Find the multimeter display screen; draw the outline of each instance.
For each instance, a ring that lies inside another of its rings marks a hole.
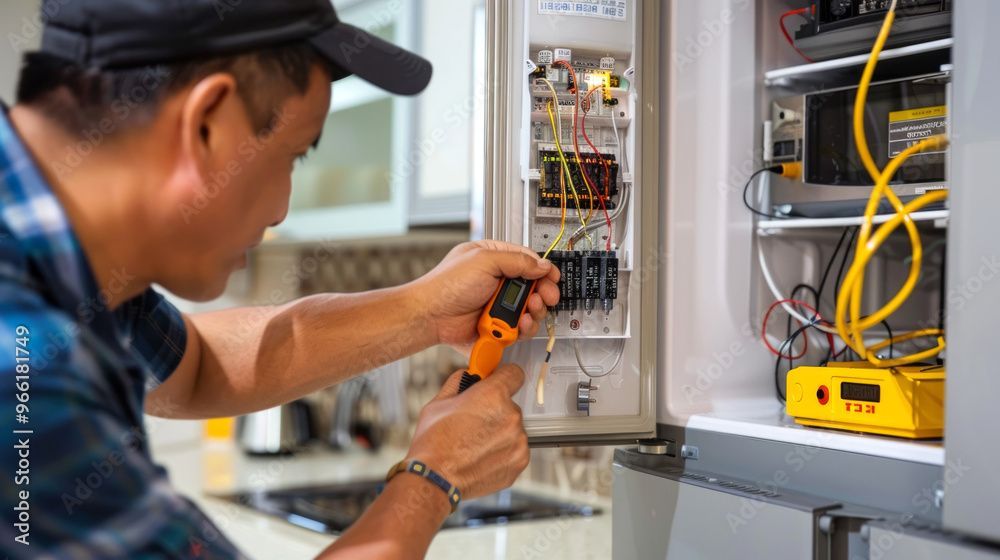
[[[880,403],[880,386],[873,384],[845,382],[841,384],[841,400],[848,400],[859,401]]]
[[[501,305],[511,311],[516,311],[517,309],[520,297],[525,285],[517,282],[510,282],[501,296]]]

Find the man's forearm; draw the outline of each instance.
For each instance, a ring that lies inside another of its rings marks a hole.
[[[374,560],[400,560],[424,558],[431,541],[450,511],[450,506],[445,494],[428,481],[409,474],[400,474],[387,484],[385,490],[357,522],[318,557],[322,560],[329,560],[362,558]]]
[[[191,377],[181,405],[181,416],[195,417],[236,415],[262,409],[282,403],[401,358],[437,343],[437,332],[427,324],[421,302],[414,301],[406,286],[357,294],[326,294],[307,297],[282,306],[235,309],[196,315],[190,318],[200,345],[199,360]]]

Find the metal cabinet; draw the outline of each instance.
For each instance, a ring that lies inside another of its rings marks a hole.
[[[836,507],[836,503],[791,491],[776,491],[743,481],[679,469],[635,466],[626,467],[617,461],[613,467],[615,475],[614,488],[613,550],[615,559],[687,558],[758,558],[797,560],[813,557],[818,545],[816,537],[816,517],[825,510]]]
[[[992,108],[995,52],[1000,43],[988,25],[1000,16],[1000,7],[985,0],[954,1],[954,38],[930,46],[951,58],[951,217],[936,227],[948,259],[942,299],[947,299],[948,362],[946,438],[924,442],[795,425],[775,396],[774,362],[760,344],[760,304],[767,296],[758,259],[764,227],[752,221],[740,198],[747,178],[759,165],[762,116],[771,112],[769,87],[822,83],[832,70],[840,81],[856,79],[866,58],[803,66],[777,30],[779,16],[805,2],[758,0],[589,1],[559,2],[518,0],[487,4],[486,170],[482,232],[486,236],[538,247],[547,230],[538,221],[548,215],[536,201],[542,181],[537,153],[552,149],[545,92],[535,82],[544,52],[564,47],[591,57],[602,51],[626,59],[632,88],[621,98],[627,123],[623,146],[611,152],[630,163],[633,213],[626,238],[615,239],[620,258],[627,259],[628,330],[583,336],[559,330],[543,407],[532,398],[545,352],[544,338],[511,348],[507,358],[526,366],[527,386],[517,397],[533,444],[624,441],[655,434],[675,450],[665,465],[651,466],[634,451],[620,448],[614,469],[615,558],[888,558],[910,553],[909,535],[884,557],[872,547],[884,534],[879,522],[897,517],[920,526],[944,527],[962,538],[916,546],[935,551],[957,546],[972,557],[1000,546],[1000,476],[1000,439],[991,436],[993,397],[1000,389],[989,349],[1000,303],[995,229],[994,154],[1000,146],[1000,117]],[[793,289],[792,275],[818,276],[820,256],[829,254],[830,235],[811,230],[786,236],[768,252],[786,291]],[[588,374],[586,361],[599,362],[617,343],[624,349],[618,374],[599,379]],[[558,11],[623,8],[621,20]],[[748,503],[754,520],[742,525],[739,511]],[[576,390],[581,384],[600,386],[586,395]],[[569,95],[556,95],[572,111]],[[754,493],[772,487],[777,496]],[[564,109],[557,118],[572,124]]]

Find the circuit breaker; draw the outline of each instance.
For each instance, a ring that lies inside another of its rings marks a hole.
[[[649,270],[641,270],[642,254],[656,257],[656,174],[644,178],[644,144],[637,112],[643,97],[657,82],[655,60],[644,60],[641,11],[659,9],[624,0],[561,2],[529,0],[492,12],[494,29],[507,29],[509,33],[492,59],[498,62],[488,83],[507,84],[507,91],[493,92],[494,146],[492,200],[487,199],[487,234],[526,246],[549,259],[561,272],[559,304],[553,308],[535,340],[510,348],[505,359],[523,366],[528,380],[516,398],[525,414],[527,431],[534,441],[615,439],[616,434],[645,435],[652,429],[652,387],[655,353],[650,336],[655,329],[655,281],[659,260],[652,257]],[[647,49],[646,57],[654,58],[656,49]]]

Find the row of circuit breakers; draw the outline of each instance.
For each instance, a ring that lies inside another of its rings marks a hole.
[[[538,150],[539,181],[536,200],[538,208],[560,208],[565,200],[568,215],[574,216],[578,208],[596,220],[617,208],[616,198],[619,194],[619,165],[614,154],[600,150],[578,151],[564,144],[562,156],[557,150],[543,149]],[[621,77],[614,73],[615,59],[609,56],[593,60],[581,59],[573,60],[570,49],[555,49],[555,54],[547,50],[538,52],[536,68],[530,73],[531,84],[541,77],[550,81],[560,94],[559,112],[562,117],[578,108],[577,115],[586,111],[590,116],[607,117],[620,101],[612,95],[611,88],[621,87]],[[548,258],[560,271],[560,300],[553,311],[603,310],[605,314],[610,313],[618,296],[619,262],[616,252],[608,250],[574,250],[570,244],[569,250],[553,250]],[[601,92],[594,92],[601,101],[591,104],[583,98],[594,88],[603,88]],[[543,110],[550,98],[536,98],[535,110]],[[569,182],[577,186],[575,194],[568,195],[566,186]],[[569,177],[564,176],[563,156],[566,160]],[[581,100],[581,107],[576,108],[577,99]],[[575,144],[584,142],[577,137]]]
[[[586,311],[593,311],[599,302],[601,309],[606,313],[610,313],[618,293],[618,259],[614,251],[553,251],[549,256],[549,260],[560,270],[561,276],[559,284],[560,292],[560,300],[554,310],[576,311],[581,308]]]

